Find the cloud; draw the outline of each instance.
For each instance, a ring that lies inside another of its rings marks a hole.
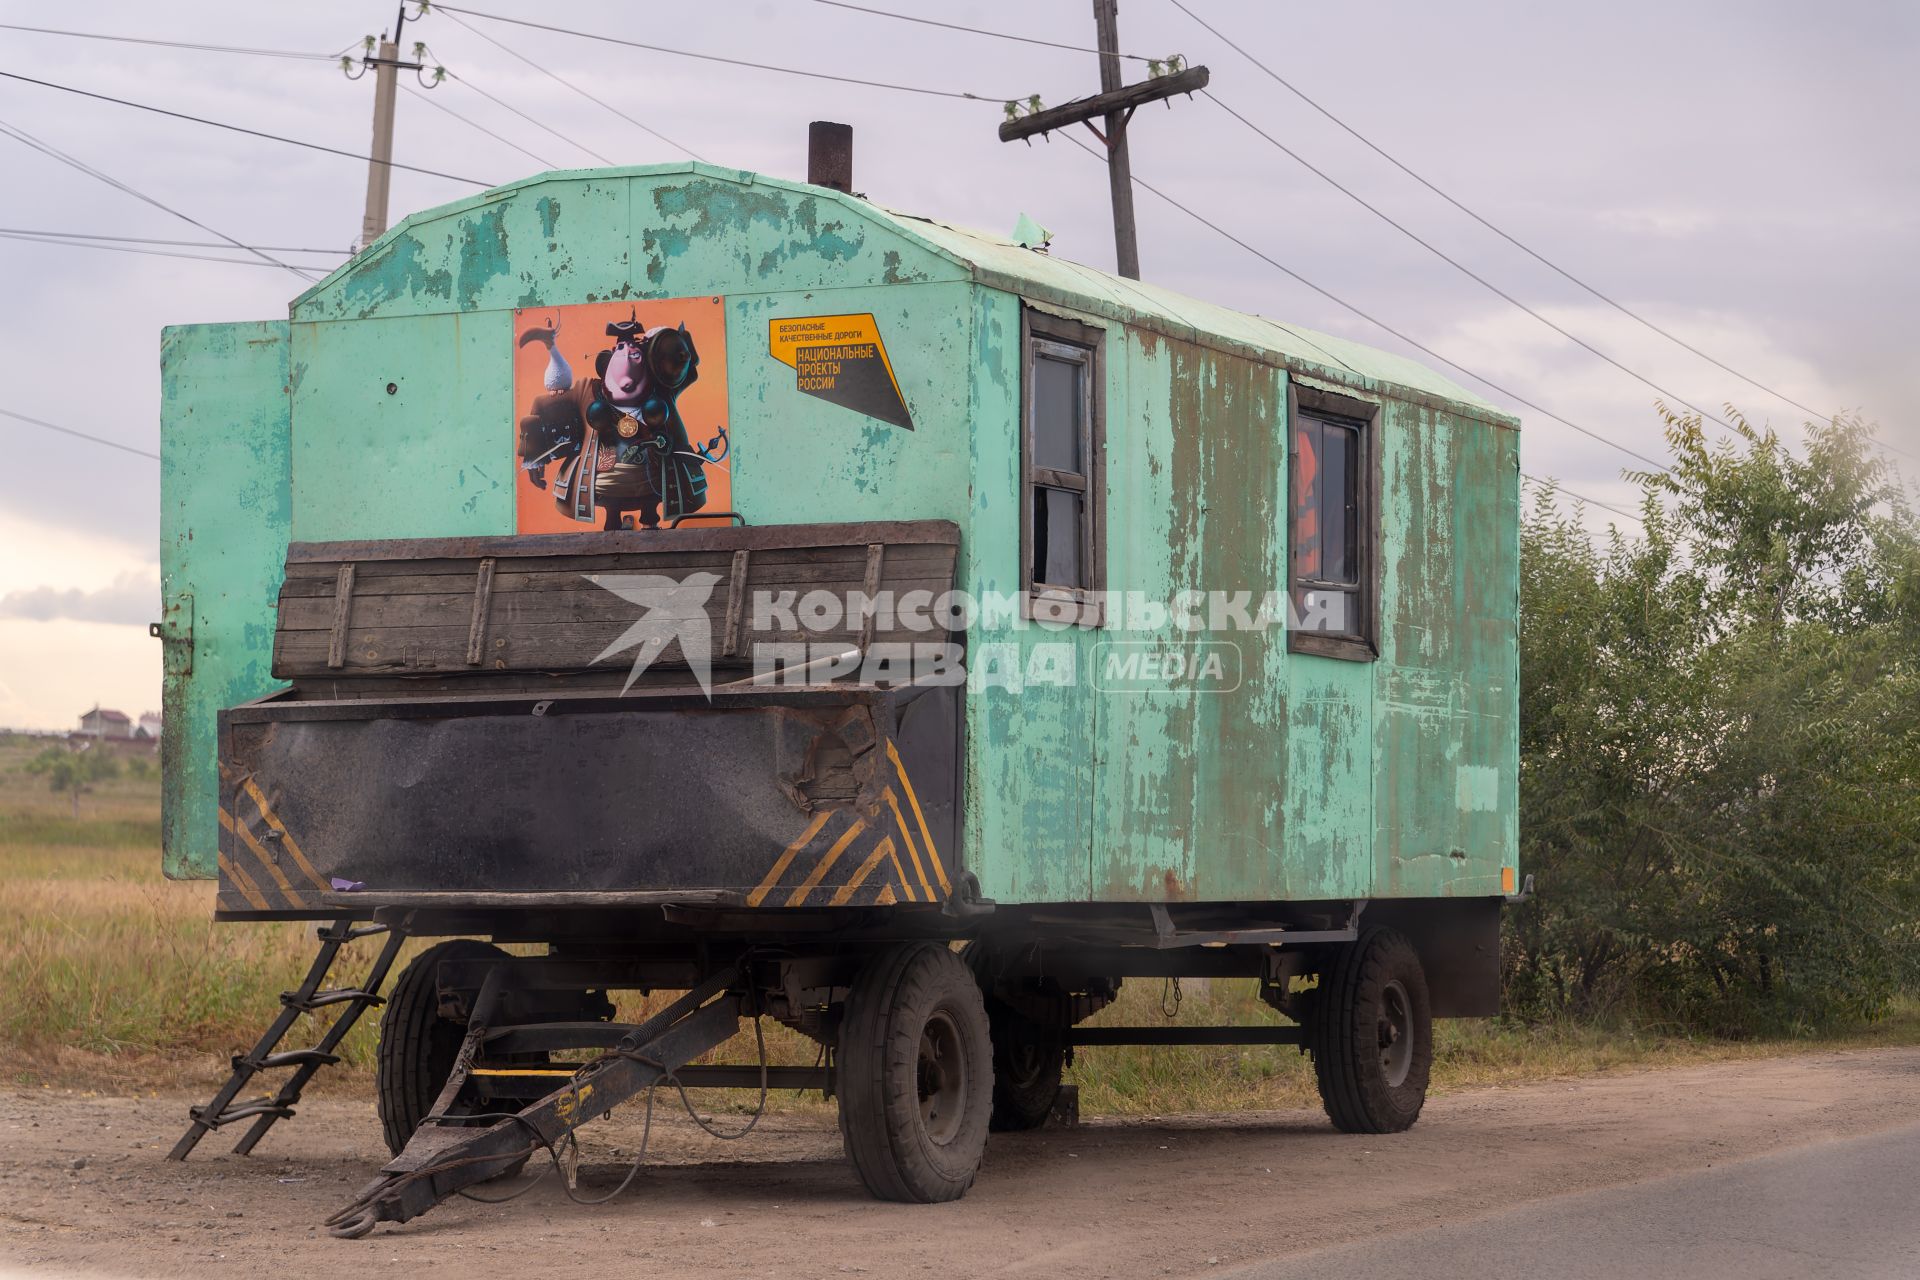
[[[0,597],[0,617],[41,621],[68,620],[144,626],[158,617],[160,589],[158,575],[151,572],[126,572],[118,575],[110,586],[91,590],[45,586],[12,591]]]

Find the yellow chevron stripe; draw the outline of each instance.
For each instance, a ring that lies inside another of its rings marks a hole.
[[[303,908],[307,905],[271,856],[245,826],[233,820],[223,809],[220,813],[221,825],[247,846],[294,906]]]
[[[906,844],[915,872],[923,889],[928,902],[937,901],[937,895],[928,880],[924,866],[905,817],[900,807],[896,794],[890,786],[884,792],[884,798],[890,807],[901,835]],[[903,872],[901,879],[903,887],[907,887],[911,897],[911,889]]]
[[[219,853],[216,858],[220,870],[225,873],[229,880],[248,902],[259,910],[269,910],[269,904],[255,883],[240,869],[229,861],[225,853]]]
[[[890,856],[900,889],[906,896],[909,902],[917,901],[912,889],[905,870],[898,856],[897,848],[890,850]],[[902,836],[906,836],[903,829]]]
[[[759,906],[787,870],[796,856],[819,832],[828,820],[831,811],[824,810],[816,814],[802,834],[784,850],[767,875],[747,897],[746,906]]]
[[[950,892],[951,886],[943,867],[914,788],[891,738],[887,742],[887,750],[919,825],[920,832],[925,842],[928,855],[943,892]]]
[[[256,805],[266,823],[280,834],[282,843],[294,861],[316,888],[324,892],[331,890],[330,882],[321,876],[306,858],[291,833],[273,812],[260,788],[251,777],[244,782],[244,789]]]
[[[784,905],[793,906],[802,904],[808,895],[817,885],[857,835],[865,829],[865,823],[857,818],[848,829],[823,856],[800,886],[794,890]]]
[[[883,837],[876,845],[874,849],[848,882],[839,888],[830,900],[830,905],[838,906],[846,904],[864,881],[883,859],[894,854],[892,837]]]

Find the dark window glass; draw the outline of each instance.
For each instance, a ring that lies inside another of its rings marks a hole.
[[[1078,588],[1085,585],[1083,573],[1084,558],[1082,545],[1084,500],[1079,493],[1036,485],[1033,489],[1031,581],[1036,585]]]
[[[1083,470],[1082,445],[1085,417],[1082,362],[1051,357],[1043,354],[1035,358],[1032,418],[1033,463],[1043,468],[1078,473]]]
[[[1350,429],[1321,423],[1323,477],[1320,489],[1319,523],[1322,532],[1321,577],[1327,582],[1358,583],[1354,562],[1354,518],[1356,506],[1353,488],[1358,472],[1355,446],[1358,435]]]

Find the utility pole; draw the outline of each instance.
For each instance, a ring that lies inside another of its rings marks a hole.
[[[1122,84],[1117,29],[1118,0],[1094,0],[1101,93],[1060,106],[1018,115],[1018,104],[1008,103],[1009,119],[998,128],[1001,141],[1024,139],[1077,123],[1086,125],[1107,150],[1118,274],[1139,280],[1140,274],[1127,127],[1138,105],[1196,91],[1207,86],[1211,75],[1206,67],[1180,68],[1178,58],[1167,60],[1173,70],[1163,76],[1157,63],[1148,64],[1155,73],[1149,79],[1130,85]],[[1104,132],[1093,124],[1095,117],[1103,118]]]
[[[371,52],[362,58],[362,66],[374,68],[376,76],[372,139],[365,208],[359,246],[365,249],[387,229],[392,168],[391,163],[398,69],[422,70],[424,65],[417,61],[402,61],[399,57],[399,38],[406,21],[405,2],[400,5],[392,39],[381,36],[376,55]]]

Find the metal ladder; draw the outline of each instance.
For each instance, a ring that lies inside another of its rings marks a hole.
[[[191,1125],[166,1158],[182,1162],[207,1133],[231,1123],[251,1118],[254,1122],[234,1148],[235,1154],[248,1155],[277,1120],[291,1117],[304,1087],[321,1068],[341,1060],[335,1051],[364,1011],[385,1002],[379,993],[406,937],[402,931],[383,924],[357,924],[348,916],[316,931],[320,949],[299,988],[281,993],[282,1011],[250,1052],[231,1058],[232,1075],[207,1105],[190,1108]],[[385,934],[387,938],[362,987],[322,988],[342,946],[357,939]],[[336,1005],[347,1006],[314,1047],[282,1051],[277,1047],[301,1015]],[[235,1100],[257,1072],[289,1067],[294,1070],[275,1094],[235,1104]]]

